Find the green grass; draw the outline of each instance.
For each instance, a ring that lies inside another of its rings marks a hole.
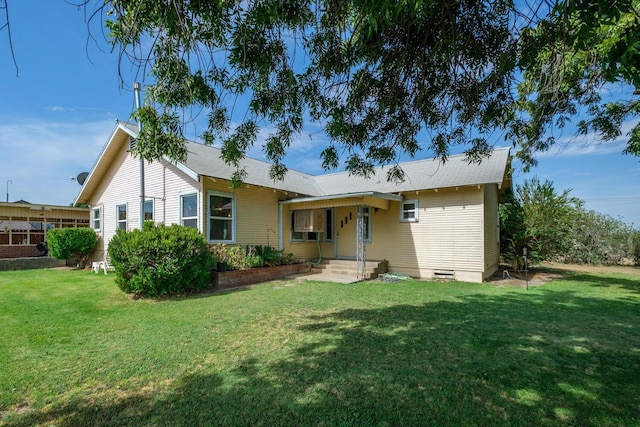
[[[580,273],[529,290],[476,284],[427,282],[339,284],[315,282],[273,282],[244,290],[167,300],[132,300],[120,292],[110,276],[87,272],[51,270],[0,273],[0,425],[15,426],[115,425],[119,426],[194,425],[360,425],[556,425],[639,426],[640,418],[640,275],[630,268],[630,274]]]

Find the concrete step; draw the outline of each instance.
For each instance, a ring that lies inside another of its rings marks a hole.
[[[358,267],[355,260],[342,260],[328,259],[317,265],[313,265],[311,272],[316,274],[340,276],[353,277],[357,277]],[[388,271],[388,263],[385,261],[367,261],[364,276],[367,279],[373,279],[378,277],[378,275]]]

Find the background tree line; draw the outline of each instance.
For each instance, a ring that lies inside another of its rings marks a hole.
[[[521,267],[523,248],[528,247],[528,257],[531,262],[550,261],[585,264],[620,264],[633,263],[640,266],[640,230],[608,215],[585,209],[583,200],[570,196],[570,188],[558,193],[549,179],[542,182],[537,178],[532,178],[514,189],[507,201],[500,206],[501,229],[501,253],[504,261],[517,268]]]

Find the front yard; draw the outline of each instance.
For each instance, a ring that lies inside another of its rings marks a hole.
[[[200,425],[572,425],[640,426],[640,275],[637,268],[617,272],[572,272],[568,277],[530,288],[484,284],[413,282],[395,283],[370,282],[350,285],[315,282],[276,281],[246,289],[171,300],[132,300],[120,292],[110,276],[81,271],[43,270],[0,273],[0,425],[116,425],[121,426]]]

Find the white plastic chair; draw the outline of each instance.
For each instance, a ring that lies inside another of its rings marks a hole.
[[[107,271],[115,271],[115,267],[112,266],[109,261],[109,257],[105,256],[104,260],[95,262],[95,260],[92,264],[92,269],[96,274],[100,272],[101,268],[103,270],[105,275],[107,275]]]

